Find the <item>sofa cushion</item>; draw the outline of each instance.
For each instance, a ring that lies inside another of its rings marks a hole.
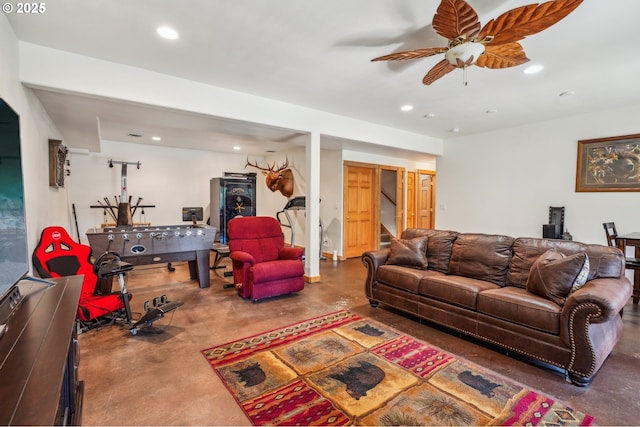
[[[590,265],[590,271],[588,279],[589,280],[600,278],[621,278],[625,273],[625,256],[623,252],[616,247],[593,244],[586,245],[585,251],[589,257]]]
[[[378,281],[393,287],[405,290],[417,295],[421,279],[430,275],[442,274],[434,271],[417,269],[385,264],[379,267],[377,273],[377,279]]]
[[[449,274],[464,276],[487,281],[504,287],[512,252],[511,247],[514,241],[513,237],[498,235],[476,234],[469,233],[467,234],[459,234],[453,245],[452,254],[449,269]]]
[[[428,236],[427,247],[427,257],[429,269],[446,273],[448,272],[453,244],[458,234],[456,231],[425,229],[411,228],[404,230],[402,238],[412,238],[420,236]]]
[[[567,256],[575,253],[586,252],[590,263],[590,270],[588,280],[602,277],[617,278],[624,274],[624,256],[617,248],[593,244],[585,244],[573,241],[553,239],[533,238],[522,237],[515,240],[513,246],[513,254],[509,271],[507,277],[507,285],[525,288],[530,268],[539,256],[550,249],[555,249]]]
[[[550,249],[541,255],[534,263],[530,270],[526,286],[527,291],[548,299],[561,306],[564,305],[565,300],[585,264],[587,257],[586,253],[579,253],[567,256],[554,249]]]
[[[410,239],[392,239],[390,247],[389,257],[387,259],[385,263],[388,264],[427,269],[427,263],[426,251],[427,247],[427,237],[417,237]]]
[[[425,277],[420,281],[419,294],[425,296],[449,303],[475,310],[476,308],[478,294],[482,291],[499,288],[498,285],[485,281],[466,277],[440,274],[442,275],[433,275]]]
[[[488,290],[479,293],[477,300],[477,311],[503,320],[516,323],[531,328],[558,335],[560,330],[560,323],[561,307],[551,301],[533,294],[524,289],[513,287],[504,287],[504,288]]]

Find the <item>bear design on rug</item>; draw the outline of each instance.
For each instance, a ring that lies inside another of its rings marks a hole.
[[[376,366],[363,360],[358,366],[349,367],[346,371],[340,374],[334,374],[329,376],[343,383],[347,386],[346,390],[348,394],[357,400],[366,395],[367,391],[371,390],[385,378],[385,374],[383,370]]]
[[[483,395],[489,398],[493,397],[495,388],[499,387],[499,385],[491,382],[484,378],[480,375],[474,375],[469,370],[461,372],[457,375],[460,381],[478,391]]]
[[[265,381],[267,376],[258,363],[253,363],[255,364],[250,365],[245,368],[238,370],[234,370],[233,372],[238,375],[239,380],[245,383],[245,387],[249,387],[257,385]]]
[[[356,328],[353,328],[357,331],[370,336],[381,336],[385,333],[384,332],[368,324],[364,325]]]

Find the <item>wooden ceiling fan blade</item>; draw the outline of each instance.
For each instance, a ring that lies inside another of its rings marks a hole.
[[[419,49],[408,51],[399,52],[375,58],[370,61],[396,60],[409,60],[432,56],[433,55],[446,52],[448,49],[445,47],[435,47],[429,48]]]
[[[477,35],[481,27],[476,11],[467,3],[463,0],[442,0],[435,14],[432,25],[435,31],[440,35],[450,40],[463,36],[464,38],[469,39]]]
[[[484,54],[481,55],[474,64],[480,67],[495,69],[507,68],[520,65],[529,61],[521,45],[514,41],[513,43],[497,45],[490,44],[486,45]]]
[[[500,44],[506,44],[518,41],[528,36],[539,32],[553,25],[565,17],[579,6],[583,0],[554,0],[539,4],[533,4],[527,5],[513,9],[488,22],[482,29],[477,38],[482,41],[485,37],[493,37],[490,43],[495,45]]]
[[[423,78],[423,84],[428,85],[452,71],[457,68],[454,65],[450,64],[448,60],[444,59],[438,63],[433,67],[430,70]]]

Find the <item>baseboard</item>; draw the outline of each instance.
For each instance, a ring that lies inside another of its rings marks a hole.
[[[304,278],[305,282],[308,283],[315,283],[320,282],[321,278],[321,276],[309,276],[305,275]]]

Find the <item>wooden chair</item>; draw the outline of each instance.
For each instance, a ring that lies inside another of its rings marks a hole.
[[[625,257],[625,268],[627,269],[634,270],[634,289],[632,298],[633,300],[633,304],[638,304],[640,300],[640,258]],[[611,246],[618,247],[624,254],[626,250],[626,246],[624,241],[620,239],[617,239],[618,234],[614,222],[603,223],[607,239],[608,245]]]

